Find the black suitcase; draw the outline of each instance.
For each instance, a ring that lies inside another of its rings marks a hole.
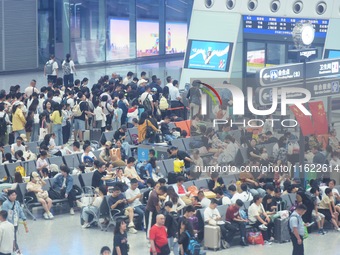
[[[274,220],[274,235],[275,241],[281,243],[290,241],[290,232],[288,224],[289,218],[284,219],[278,218]]]
[[[90,139],[91,141],[94,140],[99,142],[102,135],[101,129],[94,129],[90,130]]]

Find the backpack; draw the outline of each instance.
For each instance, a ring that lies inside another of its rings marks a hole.
[[[143,111],[150,111],[148,110],[152,111],[152,104],[149,98],[147,97],[150,95],[146,95],[148,96],[144,99],[143,104],[145,110]]]
[[[200,97],[200,93],[199,89],[195,88],[191,88],[190,95],[190,100],[191,98],[190,102],[196,104],[196,105],[200,105],[201,103]]]
[[[5,119],[6,115],[6,112],[2,118],[0,118],[0,135],[5,135],[7,130],[7,124]]]
[[[188,254],[193,255],[199,255],[200,253],[200,245],[197,240],[193,237],[192,238],[188,231],[185,232],[189,238],[189,242],[187,250]]]
[[[20,165],[15,168],[15,172],[19,172],[20,173],[22,177],[26,177],[26,172],[23,166]]]
[[[78,117],[82,115],[82,111],[80,109],[80,103],[76,103],[72,109],[73,115],[76,117]]]
[[[160,110],[167,110],[169,107],[169,105],[167,100],[163,95],[160,100],[159,107]]]
[[[53,67],[54,61],[50,61],[50,60],[46,62],[45,66],[45,70],[47,75],[51,75],[53,72]]]
[[[64,73],[64,75],[68,75],[72,73],[71,72],[70,62],[65,61],[65,63],[63,67]]]

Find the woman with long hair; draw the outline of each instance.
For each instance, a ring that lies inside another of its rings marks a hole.
[[[148,141],[153,141],[155,136],[155,133],[161,131],[157,128],[159,127],[155,127],[148,118],[149,117],[147,112],[143,112],[138,123],[138,142],[141,143],[145,142],[146,139],[148,139]],[[148,127],[151,127],[154,132],[154,135],[150,135],[147,131]]]
[[[179,234],[179,238],[178,243],[180,248],[179,250],[179,254],[182,255],[187,255],[192,254],[188,250],[189,243],[191,238],[194,237],[194,234],[191,227],[189,226],[190,222],[185,218],[183,218],[183,220],[181,222]]]
[[[114,236],[113,253],[111,254],[116,255],[128,255],[129,249],[129,248],[126,229],[127,229],[127,225],[125,221],[121,219],[118,219],[114,231]]]
[[[173,204],[173,209],[178,212],[183,209],[186,205],[184,202],[178,195],[172,186],[169,186],[167,191],[167,195],[164,201],[164,202],[171,201]]]
[[[36,141],[38,141],[39,135],[39,111],[38,109],[39,101],[36,97],[35,99],[33,99],[30,105],[28,110],[34,113],[34,116],[33,120],[34,120],[31,133],[31,142]]]
[[[13,105],[12,110],[12,127],[14,134],[14,138],[16,139],[21,134],[25,134],[25,129],[26,119],[22,109],[23,107],[23,103],[21,102],[17,102]]]
[[[159,178],[156,173],[156,167],[157,169],[156,161],[156,157],[151,157],[145,167],[146,172],[147,176],[147,178],[151,178],[155,181],[158,181],[158,177]]]
[[[44,108],[43,114],[46,115],[46,121],[45,125],[46,124],[48,129],[48,133],[52,133],[52,125],[50,117],[53,112],[53,101],[48,99],[47,99],[44,105],[43,106],[43,110]]]
[[[60,104],[56,103],[54,106],[54,110],[50,117],[51,121],[53,124],[53,132],[55,133],[56,137],[56,145],[59,146],[63,145],[62,126],[63,117]]]
[[[63,81],[64,81],[64,85],[67,87],[73,84],[74,80],[74,74],[76,74],[75,64],[74,63],[72,59],[70,54],[66,54],[66,59],[63,61],[62,66],[64,74]]]

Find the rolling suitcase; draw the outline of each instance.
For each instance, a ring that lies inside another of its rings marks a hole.
[[[220,249],[221,243],[221,234],[220,227],[218,226],[205,225],[204,228],[204,246],[205,250],[207,248],[212,249],[215,251],[219,249]]]
[[[275,241],[281,243],[290,241],[290,233],[288,224],[289,218],[284,219],[278,218],[274,220],[274,235]]]

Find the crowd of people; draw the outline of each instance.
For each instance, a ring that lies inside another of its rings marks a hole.
[[[295,254],[301,254],[302,238],[301,226],[316,221],[319,234],[325,234],[324,225],[325,220],[331,222],[334,228],[339,231],[340,196],[338,190],[334,188],[336,181],[329,178],[310,180],[308,190],[303,181],[286,173],[260,171],[265,166],[290,166],[298,162],[299,148],[296,137],[289,131],[280,136],[266,121],[263,127],[244,128],[225,124],[215,129],[200,115],[201,93],[198,81],[194,81],[185,98],[180,94],[178,81],[167,76],[165,87],[156,75],[148,79],[143,71],[137,79],[131,71],[124,78],[116,74],[102,76],[91,88],[88,78],[74,80],[75,66],[68,54],[63,64],[64,78],[58,77],[58,65],[53,55],[46,65],[47,85],[38,89],[35,79],[24,89],[19,85],[11,86],[9,92],[0,90],[0,163],[5,164],[36,159],[36,169],[18,169],[14,177],[13,184],[8,184],[10,178],[3,178],[3,191],[0,198],[3,202],[0,221],[13,223],[13,229],[7,224],[0,224],[14,233],[6,238],[16,239],[18,220],[22,219],[28,232],[26,217],[16,197],[16,184],[22,182],[26,171],[31,170],[26,190],[44,209],[43,218],[51,221],[54,217],[51,209],[53,199],[67,198],[71,215],[75,214],[74,207],[80,207],[84,229],[92,227],[91,215],[98,212],[101,204],[106,196],[111,210],[120,213],[116,216],[126,216],[128,220],[118,220],[114,232],[113,254],[128,254],[129,247],[127,233],[135,234],[139,231],[146,231],[146,237],[149,242],[151,254],[169,254],[171,249],[175,254],[190,254],[192,248],[191,239],[203,240],[204,225],[220,226],[223,248],[230,248],[236,232],[240,232],[240,244],[247,247],[246,225],[260,230],[267,245],[274,241],[275,221],[285,207],[280,195],[295,192],[297,198],[293,208],[288,208],[296,218],[289,219]],[[332,130],[326,143],[320,142],[316,136],[307,137],[305,144],[305,161],[316,164],[329,164],[335,167],[339,164],[339,141],[336,136],[336,131]],[[133,144],[154,144],[163,140],[168,144],[168,156],[182,162],[173,164],[176,175],[162,176],[157,165],[156,152],[150,148],[148,162],[138,162],[131,148]],[[251,166],[254,172],[241,172],[236,183],[224,183],[223,178],[216,173],[208,172],[209,181],[207,187],[184,187],[184,182],[195,178],[193,172],[202,172],[207,165]],[[76,199],[80,192],[74,185],[71,174],[93,172],[92,185],[96,190],[96,196],[90,201]],[[172,145],[174,139],[187,137],[188,132],[179,128],[170,128],[169,123],[185,120],[191,118],[190,137],[197,137],[191,143],[191,154]],[[47,157],[68,155],[81,152],[81,164],[74,169],[68,167],[49,164]],[[232,119],[232,94],[222,92],[223,105],[214,107],[212,113],[219,119]],[[88,135],[97,130],[101,132],[114,131],[113,141],[100,140],[100,152],[97,156],[93,153],[97,148],[90,140]],[[138,128],[138,135],[132,143],[127,142],[127,129],[133,127]],[[27,145],[31,142],[39,142],[39,153],[33,153]],[[54,178],[53,186],[48,192],[43,189],[47,178]],[[220,205],[228,205],[224,220],[216,207]],[[1,246],[0,254],[12,253],[7,246]],[[240,210],[246,202],[252,202],[247,211]],[[242,148],[248,154],[240,160],[239,154]],[[5,145],[10,145],[11,152],[4,153]],[[104,247],[101,253],[110,252],[110,248]],[[204,209],[203,215],[198,214],[198,209]],[[20,249],[15,241],[15,251]],[[198,222],[202,217],[203,225]]]

